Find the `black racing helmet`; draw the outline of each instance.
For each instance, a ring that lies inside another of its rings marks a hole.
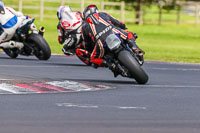
[[[5,14],[4,5],[2,1],[0,0],[0,14]]]
[[[83,12],[83,17],[85,21],[89,15],[94,13],[98,13],[98,9],[96,5],[90,5],[86,7]]]

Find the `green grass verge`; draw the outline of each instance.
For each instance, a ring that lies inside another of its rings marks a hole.
[[[152,25],[137,26],[133,25],[128,25],[129,29],[137,33],[139,37],[137,41],[140,47],[146,51],[145,59],[150,60],[168,61],[179,62],[181,62],[200,63],[200,50],[199,52],[200,46],[200,27],[190,26],[184,25],[186,26],[166,25],[162,26]]]

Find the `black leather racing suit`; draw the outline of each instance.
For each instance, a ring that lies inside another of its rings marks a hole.
[[[98,65],[99,66],[103,66],[103,61],[102,57],[104,56],[104,50],[103,45],[105,42],[107,36],[112,33],[120,33],[122,39],[126,40],[129,39],[133,39],[135,42],[135,38],[132,33],[124,30],[122,29],[126,29],[125,24],[122,23],[106,13],[102,13],[96,13],[90,14],[86,19],[86,23],[85,21],[82,27],[82,32],[83,40],[87,43],[88,43],[94,47],[94,48],[90,56],[90,62]]]

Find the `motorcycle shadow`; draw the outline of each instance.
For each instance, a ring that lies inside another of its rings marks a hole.
[[[119,80],[105,80],[97,79],[99,80],[95,79],[66,79],[64,80],[68,80],[80,82],[86,82],[99,83],[114,84],[129,84],[133,85],[134,84],[139,84],[135,81],[131,81]]]
[[[7,59],[14,60],[20,60],[33,61],[38,61],[38,59],[34,58],[36,59],[32,58],[16,58],[4,57],[0,57],[0,59],[2,59],[9,60]]]
[[[74,64],[60,63],[49,63],[50,65],[61,66],[77,66],[86,67],[90,67],[90,66],[83,64]]]

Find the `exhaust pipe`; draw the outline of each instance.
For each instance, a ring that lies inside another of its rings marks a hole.
[[[44,27],[40,27],[39,32],[39,33],[42,37],[44,35],[45,29]]]
[[[10,49],[15,48],[22,49],[24,46],[24,44],[20,42],[10,41],[9,42],[5,42],[1,43],[0,48],[7,48],[5,49],[10,48],[12,48]]]

